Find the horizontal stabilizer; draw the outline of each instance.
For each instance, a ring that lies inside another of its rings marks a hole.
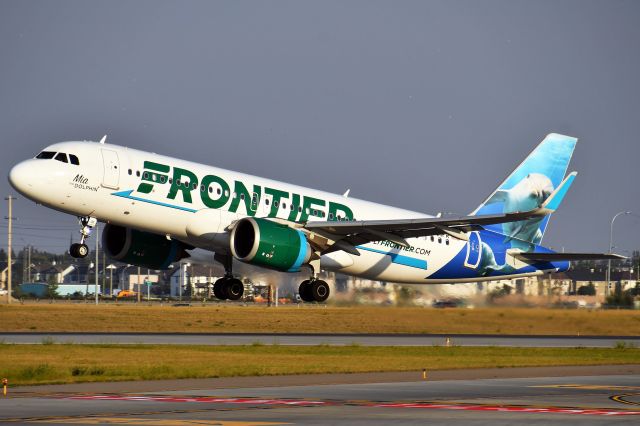
[[[618,254],[596,253],[514,253],[513,256],[524,261],[546,261],[544,262],[560,261],[595,260],[622,260],[627,258]]]
[[[557,189],[554,190],[552,194],[548,197],[542,205],[541,208],[549,210],[552,212],[556,210],[559,206],[563,199],[567,193],[577,174],[577,172],[572,172],[564,179]]]

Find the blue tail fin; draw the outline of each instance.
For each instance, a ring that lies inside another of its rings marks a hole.
[[[558,134],[549,134],[489,197],[471,214],[480,215],[532,210],[542,206],[545,201],[562,182],[566,172],[577,141],[575,138]],[[512,239],[535,244],[540,244],[550,216],[524,221],[485,226],[487,229],[507,235],[507,240]]]

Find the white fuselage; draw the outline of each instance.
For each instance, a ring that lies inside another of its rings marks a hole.
[[[163,235],[206,250],[229,253],[229,227],[239,219],[249,215],[298,222],[306,220],[343,220],[344,210],[350,210],[355,220],[403,219],[424,217],[428,215],[339,195],[119,146],[92,142],[64,142],[49,146],[44,151],[76,155],[79,160],[78,165],[51,159],[29,159],[15,166],[9,176],[11,184],[25,196],[47,207],[78,216],[91,216],[101,221]],[[480,281],[485,278],[433,280],[428,277],[445,265],[464,248],[466,241],[443,236],[409,238],[410,248],[402,248],[387,242],[374,242],[358,246],[360,257],[338,251],[321,257],[322,268],[376,280],[407,283],[426,283]],[[182,181],[180,190],[172,194],[169,179],[177,180],[178,175]],[[253,189],[258,187],[262,193],[252,201]],[[181,175],[176,170],[189,172]],[[163,171],[164,166],[172,171]]]

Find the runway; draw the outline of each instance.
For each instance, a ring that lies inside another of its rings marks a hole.
[[[165,382],[146,392],[99,392],[100,384],[85,385],[94,387],[94,392],[77,392],[80,385],[22,388],[8,398],[0,398],[0,423],[95,424],[214,425],[339,424],[450,424],[548,424],[552,423],[573,424],[636,424],[640,419],[640,368],[631,366],[627,374],[587,376],[508,378],[465,380],[424,380],[371,383],[313,384],[313,376],[304,376],[310,383],[303,385],[290,385],[287,376],[266,378],[257,386],[215,388],[173,389]],[[243,378],[249,383],[252,378]]]
[[[640,337],[620,336],[578,336],[494,335],[443,335],[439,334],[421,335],[383,334],[235,334],[167,333],[163,334],[149,333],[0,333],[0,342],[15,344],[67,343],[80,344],[164,344],[187,345],[250,345],[254,344],[275,345],[298,345],[303,346],[326,345],[396,346],[442,346],[446,345],[469,346],[541,347],[612,347],[622,344],[640,347]]]

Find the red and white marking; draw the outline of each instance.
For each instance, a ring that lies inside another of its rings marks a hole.
[[[640,411],[633,411],[606,409],[573,408],[551,407],[532,407],[489,405],[459,404],[444,404],[425,402],[420,402],[410,403],[362,403],[357,405],[380,408],[408,408],[477,411],[512,412],[523,413],[544,413],[611,416],[627,416],[640,415]],[[190,403],[188,402],[205,403],[276,405],[303,406],[327,406],[340,404],[333,401],[325,401],[282,399],[232,398],[200,397],[143,396],[111,395],[82,395],[78,396],[65,397],[65,399],[86,400],[146,401],[159,402]]]

